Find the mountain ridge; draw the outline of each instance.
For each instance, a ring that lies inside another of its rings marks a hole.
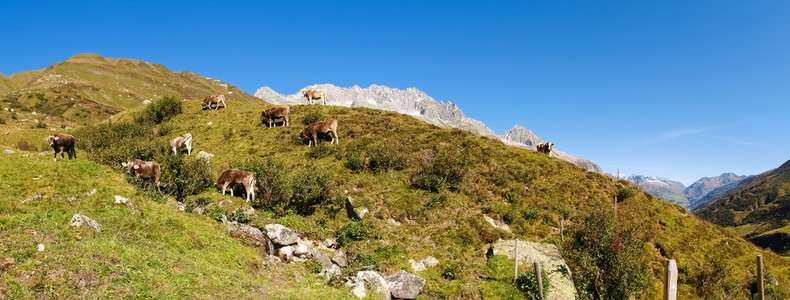
[[[456,128],[468,131],[477,135],[497,139],[509,145],[535,150],[536,144],[544,142],[537,135],[518,124],[501,134],[496,133],[481,121],[467,117],[457,105],[449,101],[444,102],[438,101],[416,88],[399,89],[373,84],[366,88],[361,88],[358,84],[348,88],[344,88],[329,84],[316,84],[305,88],[311,88],[326,89],[329,104],[350,107],[365,107],[393,111],[412,116],[416,118],[438,126]],[[305,99],[301,94],[283,95],[266,86],[258,89],[254,95],[262,100],[279,105],[292,105],[305,104]],[[602,174],[600,166],[588,160],[575,157],[558,150],[553,150],[552,156],[572,163],[584,169]]]

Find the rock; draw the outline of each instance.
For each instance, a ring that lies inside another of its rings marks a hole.
[[[336,247],[336,240],[331,238],[328,238],[323,241],[323,246],[327,248],[331,249]]]
[[[230,236],[240,240],[245,241],[251,246],[259,248],[265,253],[270,253],[269,248],[269,244],[266,235],[259,229],[255,227],[249,225],[243,224],[236,222],[229,222],[226,217],[223,217],[223,224],[225,224],[228,230]]]
[[[50,128],[51,131],[55,131],[58,129],[54,128]]]
[[[7,154],[11,154],[15,153],[15,151],[8,149],[6,149],[2,152]]]
[[[151,100],[145,100],[141,103],[145,105],[152,103],[151,102]]]
[[[30,197],[21,201],[20,203],[24,203],[32,201],[37,201],[43,199],[44,195],[35,195],[37,196]]]
[[[366,285],[366,288],[369,288],[373,293],[378,295],[382,297],[383,299],[390,300],[392,295],[391,295],[389,286],[387,281],[378,273],[374,271],[361,271],[357,273],[357,277],[362,278]]]
[[[49,154],[46,150],[45,152],[42,152],[38,153],[38,156],[41,156]]]
[[[353,198],[349,197],[347,197],[345,203],[345,207],[347,214],[350,219],[359,220],[361,220],[368,211],[366,208],[359,208],[355,207]]]
[[[401,223],[391,218],[390,218],[386,221],[390,224],[396,226],[396,227],[401,225]]]
[[[294,244],[300,240],[300,239],[296,232],[282,225],[278,224],[267,224],[264,228],[268,237],[275,245],[282,246],[286,246]]]
[[[193,212],[198,214],[200,215],[204,215],[205,213],[205,209],[202,207],[198,207],[193,209]]]
[[[207,126],[211,126],[213,123],[214,122],[210,121],[207,123]]]
[[[502,221],[500,220],[495,220],[486,215],[484,215],[485,220],[491,225],[496,228],[504,230],[508,232],[512,232],[509,226]]]
[[[356,279],[354,280],[350,280],[346,282],[346,285],[352,288],[350,293],[360,299],[362,299],[366,297],[365,283],[359,278],[353,277]]]
[[[33,115],[37,115],[37,112],[34,111],[30,113]]]
[[[342,251],[338,251],[333,255],[332,260],[333,262],[341,267],[343,267],[347,266],[347,261],[346,256]]]
[[[254,216],[255,212],[255,210],[251,207],[248,207],[244,208],[237,208],[231,213],[234,215],[240,210],[250,217]]]
[[[29,154],[23,154],[23,157],[28,157],[31,155]]]
[[[209,153],[204,151],[200,151],[197,155],[197,159],[200,159],[208,161],[209,160],[213,157],[214,157],[214,154]]]
[[[342,271],[338,265],[332,264],[329,268],[325,268],[321,271],[320,275],[324,276],[325,278],[330,279],[335,276],[338,276],[342,274]]]
[[[96,189],[92,189],[91,191],[86,194],[89,196],[90,196],[94,195],[97,191]]]
[[[186,209],[186,204],[185,204],[182,202],[176,202],[176,209],[180,211],[185,211]]]
[[[64,128],[65,130],[69,130],[73,128],[69,126],[65,126]]]
[[[92,219],[86,216],[79,214],[74,214],[69,224],[70,226],[83,227],[89,228],[97,232],[101,232],[101,227],[99,223]]]
[[[132,210],[132,214],[133,214],[138,211],[137,209],[130,200],[124,197],[117,195],[115,195],[114,198],[115,199],[114,203],[117,204],[125,205],[131,208]]]
[[[45,246],[46,245],[39,243],[37,248],[38,252],[42,252],[45,251]]]
[[[76,201],[78,199],[76,198],[77,197],[71,196],[66,199],[70,202]]]
[[[426,280],[420,277],[404,271],[399,272],[384,278],[388,285],[393,297],[405,299],[415,299],[425,285]]]
[[[293,246],[293,255],[301,258],[305,258],[309,252],[309,247],[306,245],[302,243],[298,243],[294,245]]]
[[[543,276],[548,276],[551,282],[551,288],[548,293],[546,299],[548,300],[573,299],[577,298],[575,287],[571,278],[570,270],[561,255],[559,250],[556,245],[523,241],[519,241],[518,259],[520,264],[532,266],[535,262],[539,262],[543,271]],[[498,240],[492,247],[493,255],[507,255],[509,260],[514,258],[514,240]]]
[[[318,250],[314,250],[310,252],[310,256],[317,261],[321,263],[322,267],[322,270],[325,270],[331,268],[333,264],[332,260],[325,254],[322,252]]]
[[[293,247],[289,246],[281,247],[278,251],[278,256],[282,261],[287,263],[290,262],[293,256]]]
[[[419,261],[416,261],[412,259],[409,260],[410,265],[411,264],[413,271],[418,272],[426,269],[433,266],[437,265],[439,262],[437,259],[431,256],[429,256]]]
[[[230,205],[234,202],[230,199],[223,199],[217,204],[221,207],[225,207]]]

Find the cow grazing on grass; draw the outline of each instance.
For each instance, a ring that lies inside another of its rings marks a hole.
[[[57,155],[59,151],[61,154],[61,158],[64,159],[64,153],[67,153],[69,160],[76,158],[75,145],[75,141],[73,136],[68,134],[59,134],[61,133],[46,137],[48,142],[49,142],[50,148],[54,150],[54,160],[57,161]]]
[[[188,151],[188,155],[192,154],[191,153],[192,145],[192,137],[191,133],[187,133],[185,134],[177,137],[171,140],[170,141],[171,148],[175,155],[176,153],[177,155],[177,150],[182,147],[186,147]]]
[[[156,162],[150,162],[144,161],[137,159],[135,159],[128,162],[121,163],[123,164],[121,165],[127,168],[127,173],[131,174],[138,178],[153,180],[156,186],[158,191],[161,191],[160,186],[161,170],[160,165]]]
[[[230,192],[233,197],[233,188],[238,185],[243,185],[245,189],[246,195],[246,201],[248,202],[255,199],[254,189],[256,181],[254,177],[254,173],[240,170],[236,169],[230,169],[223,172],[220,177],[216,182],[216,186],[218,189],[222,188],[223,195],[225,195],[226,188],[230,186],[231,187]]]
[[[304,130],[300,132],[300,139],[309,139],[308,147],[312,146],[312,144],[318,144],[319,135],[328,135],[332,138],[332,142],[329,144],[335,143],[339,143],[339,138],[337,132],[337,128],[338,122],[335,118],[323,121],[314,123],[309,125]]]
[[[205,108],[211,109],[211,105],[213,104],[217,105],[215,109],[219,110],[219,104],[222,103],[224,108],[226,108],[225,98],[224,94],[220,94],[216,93],[212,94],[206,98],[204,100],[202,104],[203,109],[207,109]]]
[[[538,144],[537,147],[537,151],[544,154],[549,155],[553,149],[553,145],[555,144],[548,142],[543,142],[545,143]]]
[[[290,108],[287,106],[283,106],[281,107],[276,107],[263,111],[261,117],[261,122],[269,121],[268,122],[269,127],[272,127],[273,123],[276,128],[275,118],[284,118],[284,126],[288,126],[290,123],[290,117],[289,119],[290,112]]]
[[[309,104],[313,104],[313,100],[319,99],[321,100],[323,105],[326,105],[327,99],[327,97],[326,90],[322,89],[303,89],[299,92],[301,92],[307,100]]]

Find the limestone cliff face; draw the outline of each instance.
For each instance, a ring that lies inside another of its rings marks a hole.
[[[364,107],[392,111],[410,115],[416,118],[438,126],[456,128],[468,131],[481,136],[485,136],[501,140],[506,144],[534,150],[536,145],[544,141],[519,124],[502,134],[497,134],[482,122],[465,116],[462,110],[456,105],[448,101],[444,102],[437,101],[423,92],[415,88],[408,88],[404,90],[377,85],[372,85],[366,89],[356,86],[348,88],[343,88],[328,84],[319,84],[306,87],[310,88],[325,89],[327,93],[328,104],[350,107]],[[306,99],[300,94],[286,95],[280,94],[268,87],[262,87],[256,92],[255,96],[273,104],[284,105],[307,104]],[[552,151],[552,156],[568,161],[590,171],[601,172],[600,167],[590,161],[574,157],[560,151]]]

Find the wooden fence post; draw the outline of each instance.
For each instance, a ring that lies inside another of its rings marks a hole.
[[[560,220],[560,231],[561,243],[563,243],[564,239],[564,227],[563,220]]]
[[[764,300],[765,299],[764,286],[764,282],[763,261],[763,256],[761,255],[757,255],[758,280],[759,298],[760,300]]]
[[[515,253],[514,258],[515,265],[514,270],[514,283],[516,282],[518,275],[518,239],[515,239],[514,249]]]
[[[614,213],[617,214],[617,205],[618,201],[617,200],[617,196],[615,196],[614,199]]]
[[[677,285],[678,271],[676,261],[672,259],[668,259],[665,264],[664,291],[664,300],[676,300],[677,294]]]
[[[544,298],[541,269],[540,264],[540,263],[536,261],[535,260],[534,265],[536,276],[538,287],[538,291],[540,299],[543,300]]]

